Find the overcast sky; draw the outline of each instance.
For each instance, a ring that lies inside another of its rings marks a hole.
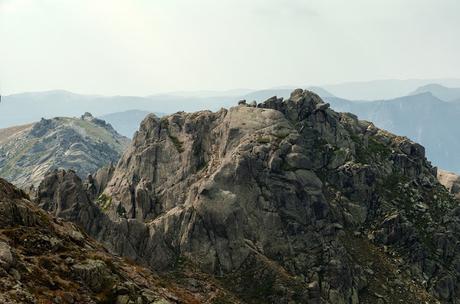
[[[83,93],[144,95],[177,90],[219,90],[241,88],[263,88],[285,85],[311,85],[359,80],[423,78],[460,78],[460,1],[454,0],[201,0],[0,0],[0,88],[3,94],[27,91],[62,89]]]

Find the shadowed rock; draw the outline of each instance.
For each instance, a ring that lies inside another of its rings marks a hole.
[[[262,300],[271,303],[373,303],[402,301],[408,303],[457,303],[460,293],[459,251],[460,231],[457,204],[436,180],[436,171],[426,159],[424,148],[404,137],[397,136],[377,128],[370,122],[360,121],[354,115],[335,112],[314,93],[298,89],[286,100],[273,97],[255,107],[244,104],[215,112],[177,113],[160,119],[152,115],[143,121],[131,145],[110,174],[103,173],[104,186],[97,188],[97,182],[88,182],[96,187],[96,200],[82,199],[87,205],[100,211],[95,218],[81,216],[77,208],[70,208],[71,217],[62,213],[60,206],[79,206],[82,202],[63,199],[69,188],[82,194],[88,192],[79,179],[72,180],[73,186],[65,186],[63,181],[50,175],[40,186],[39,204],[46,209],[84,225],[91,235],[102,241],[114,252],[128,256],[155,269],[170,270],[181,259],[188,260],[199,269],[213,275],[247,302]],[[93,222],[103,223],[101,228]]]

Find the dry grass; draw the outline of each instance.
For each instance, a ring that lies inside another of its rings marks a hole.
[[[25,124],[27,125],[16,126],[8,128],[0,129],[0,144],[2,144],[16,134],[25,130],[32,127],[34,125],[32,124]]]

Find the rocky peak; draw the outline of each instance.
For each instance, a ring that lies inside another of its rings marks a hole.
[[[102,212],[93,222],[101,222],[100,216],[104,216],[103,227],[92,226],[90,233],[118,254],[129,256],[156,269],[172,269],[178,259],[189,261],[199,269],[215,276],[246,302],[252,302],[262,298],[269,303],[371,303],[403,301],[409,303],[455,303],[460,294],[460,273],[456,270],[460,257],[455,248],[460,241],[460,225],[457,204],[436,179],[436,171],[426,159],[423,147],[406,138],[391,134],[351,114],[335,112],[314,93],[297,89],[285,100],[274,97],[258,104],[241,103],[236,107],[215,112],[178,113],[161,118],[150,116],[144,120],[131,145],[112,171],[103,174],[106,186],[94,202],[89,198],[89,204]],[[62,192],[70,187],[55,187],[57,195],[49,196],[48,210],[56,212]]]
[[[92,121],[94,118],[92,114],[88,112],[86,112],[81,116],[81,120],[90,121]]]
[[[114,137],[119,137],[122,136],[118,134],[112,126],[105,121],[101,119],[93,117],[93,116],[91,113],[87,112],[85,112],[81,117],[80,119],[94,124],[99,126],[105,129],[110,133],[114,135]]]
[[[37,186],[46,173],[55,169],[73,169],[83,178],[107,164],[117,162],[130,140],[118,134],[112,127],[101,120],[92,117],[90,113],[85,113],[81,119],[60,117],[51,119],[43,119],[39,122],[23,128],[18,128],[17,132],[8,132],[8,137],[2,139],[0,146],[0,175],[21,187]]]
[[[0,197],[3,197],[13,199],[18,199],[27,198],[26,194],[21,190],[15,187],[11,184],[2,179],[0,179]]]
[[[46,133],[50,131],[49,130],[54,128],[56,125],[55,121],[51,119],[47,119],[43,118],[40,121],[40,122],[34,124],[30,132],[30,135],[38,138],[42,136]]]

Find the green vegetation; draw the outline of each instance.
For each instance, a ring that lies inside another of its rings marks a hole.
[[[271,133],[271,135],[279,139],[283,139],[287,137],[291,132],[291,130],[290,129],[285,127],[281,125],[279,125],[275,127],[275,131]]]
[[[173,268],[176,270],[182,270],[186,265],[188,261],[189,260],[185,257],[181,255],[178,255],[175,260],[173,264]]]
[[[229,299],[227,295],[218,295],[217,297],[213,299],[211,303],[214,304],[230,304],[234,303],[234,301],[230,299]]]
[[[125,218],[126,218],[127,213],[125,208],[120,204],[119,204],[116,211],[119,216]]]
[[[103,210],[106,211],[111,206],[112,202],[112,198],[109,196],[103,193],[96,199],[95,203]]]
[[[402,211],[403,216],[407,218],[413,224],[416,229],[418,238],[421,241],[434,257],[437,255],[432,233],[430,226],[431,226],[434,220],[439,222],[449,206],[451,207],[456,203],[453,199],[442,186],[435,186],[432,190],[427,192],[420,189],[415,184],[408,187],[410,180],[400,172],[394,172],[384,180],[380,187],[380,191],[385,199],[394,205],[395,209]],[[421,202],[427,202],[427,209],[423,211],[417,209],[417,205]]]
[[[260,136],[258,137],[257,137],[256,141],[260,144],[266,144],[271,142],[271,141],[270,137],[266,136]]]
[[[391,149],[385,145],[381,143],[375,138],[369,137],[367,143],[364,140],[357,136],[352,134],[350,136],[353,142],[355,143],[356,155],[358,161],[365,164],[371,163],[373,161],[387,158],[391,153]]]
[[[76,126],[79,127],[84,130],[88,137],[101,139],[104,143],[105,142],[114,147],[119,146],[119,143],[116,142],[112,134],[110,134],[107,130],[100,126],[98,126],[90,122],[79,119],[72,119],[66,123],[72,123]]]
[[[388,147],[374,139],[375,138],[370,138],[369,137],[367,150],[368,150],[370,154],[378,155],[384,158],[388,157],[391,153],[391,151]]]

